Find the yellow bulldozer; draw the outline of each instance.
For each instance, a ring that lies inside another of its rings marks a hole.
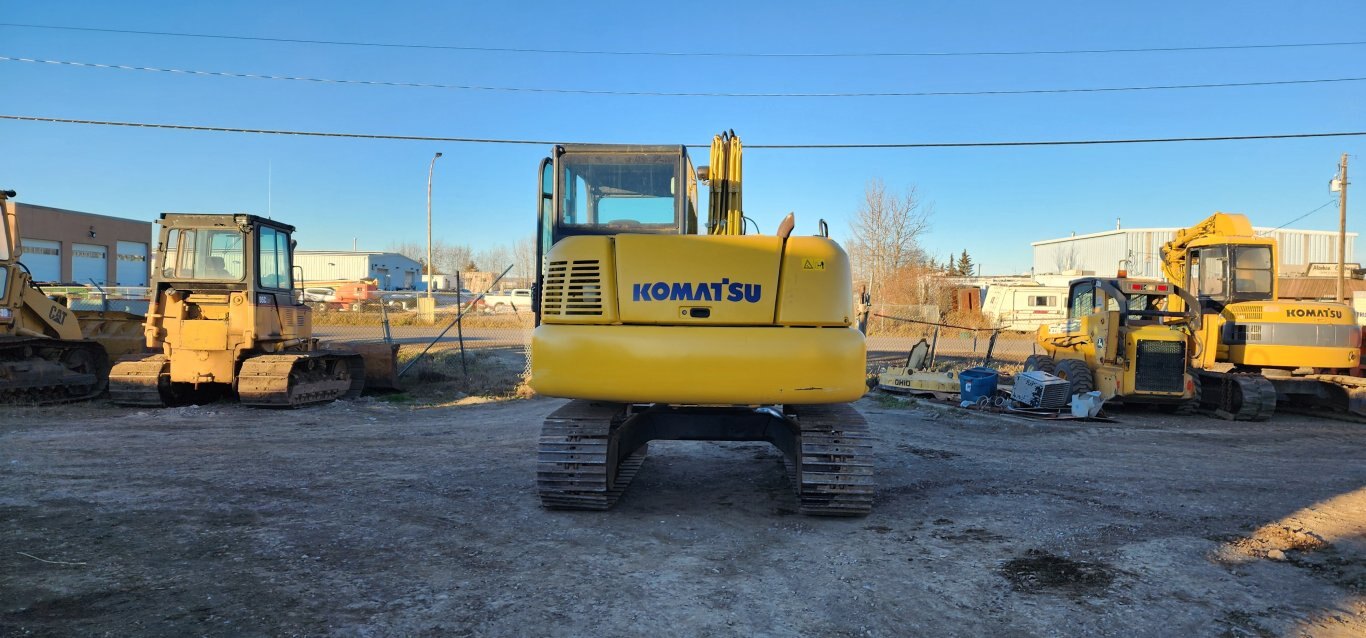
[[[107,381],[108,357],[103,344],[83,338],[79,319],[73,311],[49,297],[34,283],[30,274],[20,261],[21,250],[17,211],[12,199],[17,194],[12,190],[2,190],[0,194],[0,403],[48,404],[94,398],[103,392]]]
[[[696,171],[684,146],[560,145],[541,164],[538,221],[540,270],[534,292],[537,324],[532,337],[530,385],[540,394],[574,399],[547,417],[539,442],[537,481],[541,503],[548,508],[601,510],[613,506],[642,465],[650,440],[768,441],[782,452],[803,514],[860,516],[870,511],[874,492],[872,446],[863,417],[849,404],[865,393],[865,338],[855,327],[851,273],[847,254],[823,231],[817,236],[793,236],[794,217],[788,214],[773,235],[748,234],[741,204],[741,143],[731,132],[714,138],[710,166]],[[698,179],[709,182],[708,214],[704,228],[698,224]]]
[[[158,406],[211,400],[232,390],[243,404],[266,407],[294,407],[359,396],[365,385],[365,363],[358,353],[321,349],[313,334],[311,313],[295,286],[293,226],[248,214],[188,214],[166,213],[161,216],[150,307],[144,325],[145,344],[155,352],[121,359],[110,372],[110,396],[119,405]]]
[[[1201,327],[1191,341],[1192,361],[1201,378],[1202,404],[1228,419],[1265,420],[1273,414],[1279,404],[1302,408],[1326,408],[1366,417],[1366,380],[1345,374],[1359,365],[1361,334],[1351,307],[1341,304],[1278,299],[1278,246],[1274,238],[1256,234],[1245,215],[1217,212],[1194,226],[1178,231],[1174,239],[1161,247],[1164,277],[1190,291],[1202,317]]]
[[[1199,386],[1188,365],[1187,344],[1192,334],[1199,330],[1200,314],[1190,309],[1171,311],[1169,298],[1184,298],[1188,304],[1195,300],[1177,286],[1164,281],[1130,278],[1122,275],[1115,278],[1087,277],[1070,282],[1065,326],[1040,326],[1036,339],[1047,354],[1032,355],[1025,360],[1024,371],[1040,370],[1070,381],[1072,394],[1099,390],[1104,399],[1161,406],[1178,413],[1193,413],[1199,404]]]

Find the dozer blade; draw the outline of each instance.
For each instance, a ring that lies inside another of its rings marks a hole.
[[[354,352],[360,355],[364,361],[365,375],[365,385],[366,389],[385,390],[399,390],[399,385],[397,364],[399,344],[371,343],[338,343],[337,345],[342,349]]]
[[[144,317],[120,311],[92,311],[78,310],[74,312],[78,319],[84,337],[98,343],[104,347],[109,357],[117,359],[129,355],[142,353],[147,349],[143,329]]]
[[[289,408],[328,402],[341,398],[350,399],[359,397],[365,386],[364,362],[358,354],[347,352],[315,351],[314,352],[260,355],[249,358],[243,362],[237,378],[237,390],[241,404],[261,407],[282,407]]]

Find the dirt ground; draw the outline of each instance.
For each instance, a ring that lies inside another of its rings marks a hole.
[[[153,411],[93,405],[0,410],[0,635],[638,636],[1152,635],[1157,636],[1366,635],[1366,426],[1292,416],[1257,424],[1120,412],[1120,424],[1045,424],[868,398],[858,403],[879,442],[879,501],[866,519],[819,519],[797,515],[777,450],[758,444],[657,443],[629,492],[610,513],[566,513],[541,510],[534,496],[534,452],[540,420],[562,401],[538,399],[428,408],[369,398],[295,411],[262,411],[225,404]]]

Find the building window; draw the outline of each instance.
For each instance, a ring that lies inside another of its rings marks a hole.
[[[1057,303],[1057,300],[1055,296],[1030,296],[1027,300],[1027,305],[1030,307],[1056,307]]]

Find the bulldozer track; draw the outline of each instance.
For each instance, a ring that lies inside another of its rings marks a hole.
[[[111,400],[118,405],[129,406],[164,407],[167,403],[167,394],[169,383],[167,375],[168,358],[165,354],[134,356],[126,357],[115,364],[111,370],[109,389]]]
[[[1277,409],[1277,393],[1273,383],[1260,375],[1240,373],[1201,372],[1202,410],[1220,418],[1237,421],[1264,421],[1270,419]]]
[[[544,422],[539,445],[537,469],[537,484],[542,506],[553,509],[588,510],[606,510],[613,506],[624,492],[643,464],[648,450],[648,445],[643,445],[618,463],[612,438],[613,427],[620,424],[626,413],[626,405],[577,400],[572,401],[549,415]]]
[[[104,347],[92,341],[63,340],[37,337],[8,337],[0,340],[0,403],[46,405],[87,400],[97,397],[104,392],[107,382],[108,358]]]
[[[789,476],[797,492],[801,513],[809,515],[834,516],[862,516],[870,512],[875,495],[874,463],[872,458],[873,444],[865,418],[849,404],[788,406],[799,427],[800,457],[792,459],[785,455]]]
[[[341,399],[354,399],[363,392],[365,376],[364,363],[360,355],[352,353],[321,351],[259,355],[244,360],[237,376],[237,390],[240,402],[248,406],[293,408]]]

